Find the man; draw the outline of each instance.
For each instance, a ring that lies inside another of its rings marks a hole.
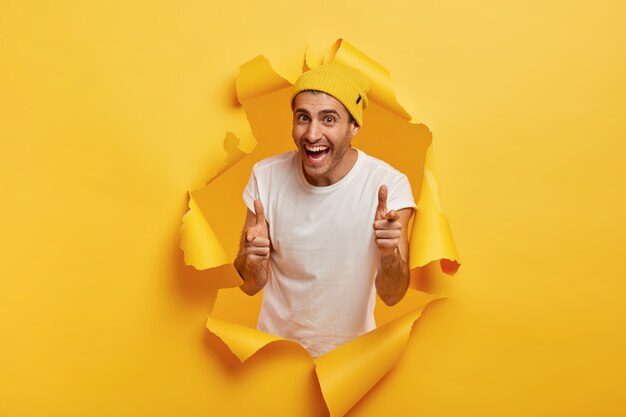
[[[234,264],[244,282],[241,289],[250,296],[265,288],[257,329],[300,342],[315,358],[352,339],[375,328],[374,309],[376,291],[385,304],[394,305],[405,295],[409,282],[407,226],[415,206],[407,177],[385,163],[351,147],[351,141],[363,124],[362,112],[367,103],[368,81],[356,70],[340,64],[330,63],[306,72],[295,83],[292,94],[293,125],[292,136],[297,149],[256,163],[243,195],[248,210],[238,256]]]

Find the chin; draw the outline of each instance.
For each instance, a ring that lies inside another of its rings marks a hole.
[[[320,179],[326,175],[329,169],[325,166],[317,167],[312,167],[308,165],[304,164],[304,170],[305,174],[312,178],[319,179]]]

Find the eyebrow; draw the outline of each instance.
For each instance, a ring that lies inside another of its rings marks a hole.
[[[320,115],[333,114],[337,116],[340,120],[341,117],[339,113],[335,110],[331,109],[324,109],[326,110],[322,110],[317,114]],[[294,110],[294,114],[299,113],[304,113],[308,115],[309,115],[309,113],[306,109],[302,108],[298,108]]]

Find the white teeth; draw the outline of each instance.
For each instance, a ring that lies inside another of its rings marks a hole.
[[[317,152],[326,150],[329,147],[325,146],[315,146],[305,145],[306,150],[313,152]]]

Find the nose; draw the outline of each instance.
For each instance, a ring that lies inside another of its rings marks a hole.
[[[307,141],[311,142],[315,142],[321,139],[322,134],[321,133],[321,129],[317,121],[313,120],[308,124],[308,125],[304,136]]]

